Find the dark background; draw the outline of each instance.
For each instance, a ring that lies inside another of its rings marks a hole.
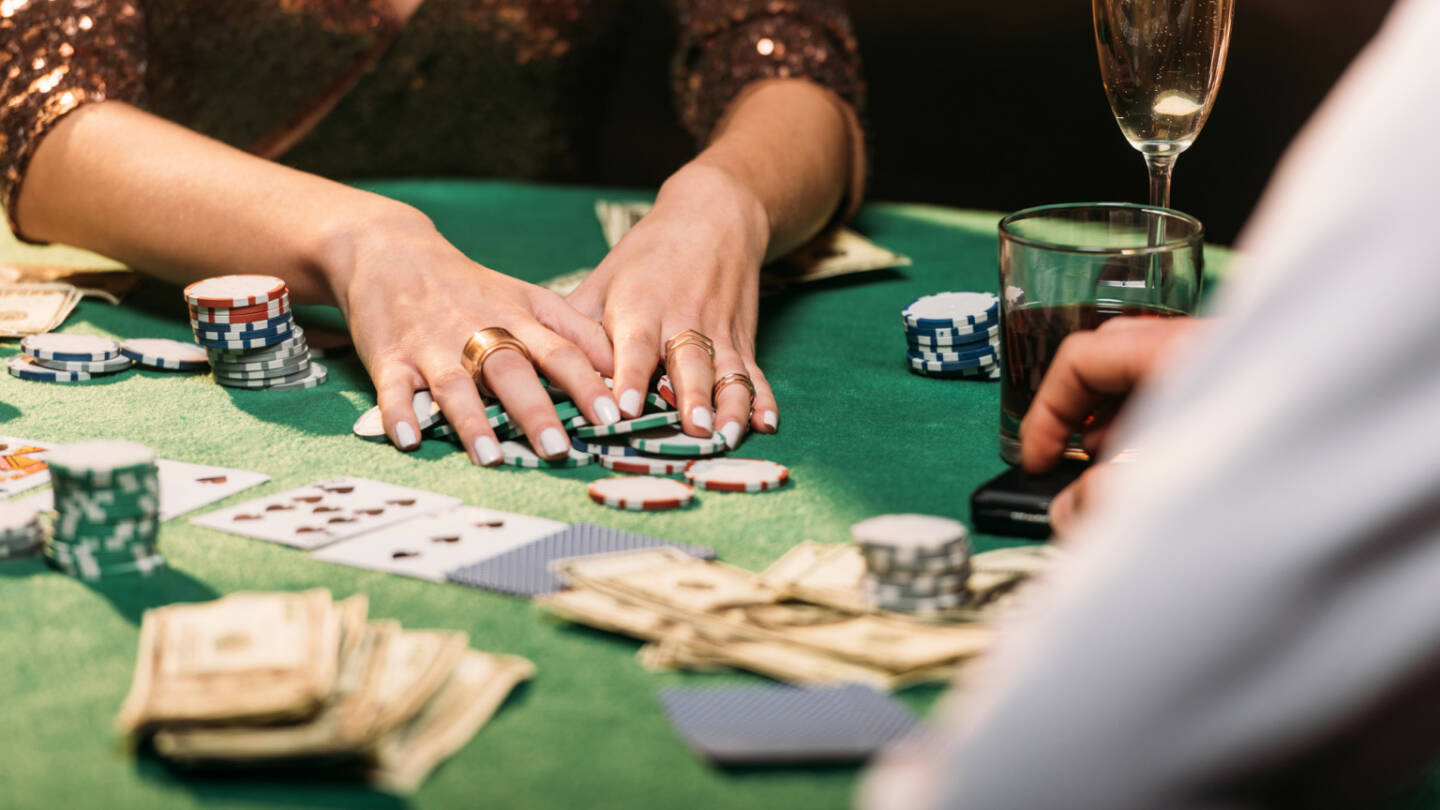
[[[1045,203],[1100,199],[1142,201],[1148,192],[1143,160],[1124,140],[1111,115],[1100,81],[1087,0],[1013,0],[1009,2],[898,0],[851,0],[849,7],[861,45],[869,88],[867,121],[872,159],[869,198],[1004,210]],[[1350,61],[1378,28],[1391,0],[1238,0],[1228,66],[1212,117],[1194,146],[1177,163],[1171,204],[1204,220],[1212,241],[1230,244],[1248,215],[1282,151]],[[633,3],[593,175],[594,182],[628,185],[658,184],[694,147],[676,125],[667,82],[673,24],[654,3]]]

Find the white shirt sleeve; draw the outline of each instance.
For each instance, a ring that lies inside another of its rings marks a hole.
[[[1107,810],[1250,806],[1285,788],[1278,780],[1305,768],[1295,783],[1326,786],[1328,800],[1366,797],[1395,783],[1383,767],[1412,768],[1440,750],[1440,229],[1440,1],[1403,1],[1291,150],[1247,230],[1239,261],[1218,303],[1219,322],[1132,401],[1118,446],[1141,448],[1140,460],[1117,467],[1095,510],[1072,539],[1076,553],[1045,594],[1043,608],[1011,631],[970,688],[953,693],[938,714],[941,741],[891,752],[868,776],[859,798],[864,807]]]

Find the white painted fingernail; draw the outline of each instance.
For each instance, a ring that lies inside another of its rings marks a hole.
[[[738,421],[731,421],[724,426],[720,431],[721,435],[724,437],[728,448],[732,450],[738,446],[741,435],[742,427]]]
[[[713,424],[713,418],[710,410],[702,406],[696,406],[692,411],[692,422],[700,428],[708,430],[712,428]]]
[[[597,416],[600,420],[601,425],[610,425],[620,421],[621,416],[620,411],[614,400],[609,396],[601,396],[596,399],[593,406]]]
[[[476,438],[473,444],[475,454],[482,466],[491,466],[502,458],[502,453],[495,439],[488,436],[481,436]]]
[[[414,428],[407,422],[401,422],[396,425],[394,429],[396,445],[402,449],[410,449],[418,444],[418,439]]]
[[[628,389],[621,395],[620,402],[620,408],[623,413],[632,416],[636,416],[640,415],[642,404],[642,396],[641,392],[635,389]]]
[[[564,454],[569,449],[569,444],[564,433],[557,428],[550,427],[542,431],[540,438],[541,447],[545,455],[552,457]]]
[[[770,430],[775,431],[778,427],[778,416],[776,412],[771,410],[768,410],[763,413],[762,419],[762,423],[767,426]]]

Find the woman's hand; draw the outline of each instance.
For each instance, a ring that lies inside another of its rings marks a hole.
[[[412,393],[428,388],[475,463],[490,467],[501,462],[502,455],[476,385],[461,363],[463,346],[474,332],[487,327],[503,327],[529,349],[534,366],[515,350],[496,351],[484,364],[484,382],[518,423],[539,455],[550,458],[566,455],[571,443],[535,370],[568,392],[591,424],[610,424],[620,419],[619,409],[596,369],[608,373],[612,364],[610,343],[598,324],[578,313],[557,295],[472,262],[446,241],[423,215],[410,209],[398,209],[375,221],[348,227],[324,249],[324,271],[349,324],[357,351],[372,377],[387,434],[401,450],[418,446],[419,437]]]
[[[591,275],[566,299],[579,313],[601,321],[613,342],[615,357],[614,386],[623,416],[630,418],[640,415],[652,375],[663,358],[665,341],[686,330],[695,330],[714,341],[714,359],[694,345],[679,349],[667,369],[687,434],[708,437],[718,430],[733,449],[748,428],[773,434],[778,426],[778,407],[755,357],[759,273],[771,236],[764,207],[748,188],[724,170],[692,163],[672,176],[660,189],[655,206],[611,251]],[[716,381],[734,373],[748,375],[755,387],[754,402],[744,384],[726,385],[712,402],[712,388]]]

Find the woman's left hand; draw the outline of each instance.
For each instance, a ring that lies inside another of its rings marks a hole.
[[[778,428],[778,408],[770,388],[755,360],[759,275],[771,234],[764,206],[746,186],[724,170],[692,163],[669,178],[659,191],[654,209],[617,243],[593,273],[567,299],[581,313],[600,321],[613,341],[615,361],[614,388],[623,415],[630,419],[641,414],[651,378],[664,357],[664,343],[685,330],[695,330],[713,341],[714,357],[692,344],[677,349],[668,369],[686,434],[705,438],[719,431],[733,450],[748,428],[772,434]],[[753,404],[749,389],[742,383],[724,385],[712,402],[712,386],[730,374],[748,375],[755,388]]]

